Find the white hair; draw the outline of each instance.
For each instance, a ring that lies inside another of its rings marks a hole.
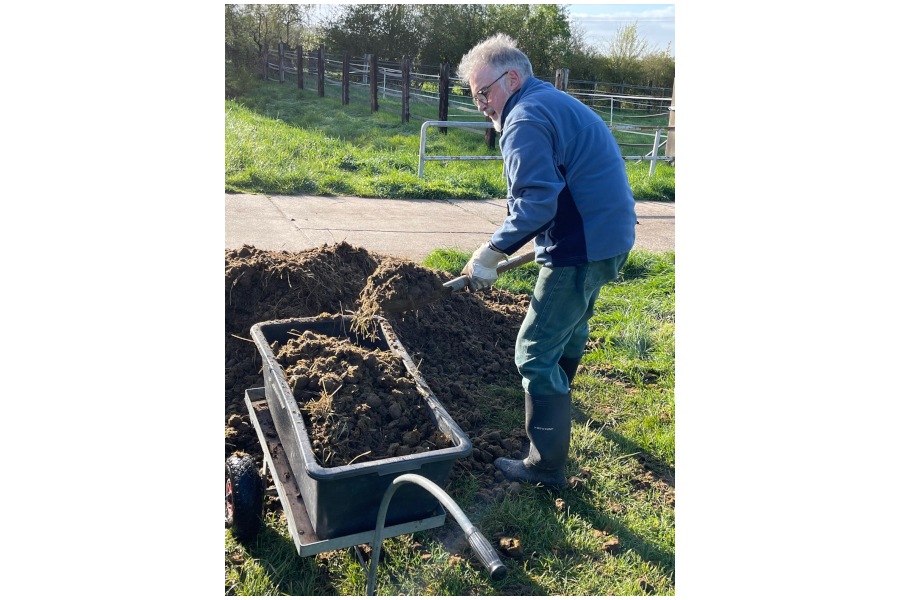
[[[485,66],[491,66],[498,72],[509,70],[516,70],[523,82],[533,75],[531,63],[525,54],[517,48],[517,42],[505,33],[498,33],[486,39],[475,46],[463,56],[457,69],[458,77],[464,81],[468,82],[475,71]]]

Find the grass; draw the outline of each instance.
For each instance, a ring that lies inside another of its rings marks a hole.
[[[419,135],[421,122],[415,119],[403,125],[399,115],[382,110],[372,114],[368,104],[352,103],[344,107],[337,98],[319,98],[315,89],[297,89],[295,83],[259,82],[238,98],[225,101],[225,191],[273,194],[327,194],[385,198],[440,198],[481,199],[506,197],[506,186],[502,174],[502,161],[426,161],[424,178],[418,178]],[[664,163],[658,164],[653,178],[649,179],[649,162],[626,161],[626,168],[635,198],[641,200],[674,200],[674,168]],[[499,148],[489,149],[482,136],[450,127],[446,136],[429,129],[426,154],[434,156],[499,155]],[[437,119],[437,106],[421,103],[411,103],[411,113],[431,119]],[[629,133],[613,132],[617,138],[645,144],[648,138]],[[379,98],[380,106],[399,111],[400,101]],[[327,84],[326,93],[340,96],[340,87]],[[451,119],[479,121],[479,114],[462,119],[451,112]],[[351,98],[362,99],[362,93],[353,88]],[[640,153],[631,147],[624,153],[631,155]],[[313,82],[307,78],[307,88],[313,88]]]
[[[458,527],[449,516],[444,527],[386,540],[378,575],[377,593],[387,595],[675,595],[674,457],[674,254],[636,250],[631,253],[619,280],[602,288],[591,324],[591,344],[573,385],[573,429],[567,475],[577,475],[586,467],[591,473],[581,486],[552,493],[541,487],[524,485],[519,496],[488,500],[478,497],[475,481],[464,476],[453,481],[447,491],[493,544],[501,537],[518,537],[526,553],[519,559],[504,559],[510,574],[502,582],[492,582],[475,558],[459,561],[453,554],[467,555]],[[366,579],[351,548],[301,560],[297,555],[284,524],[270,512],[266,528],[256,541],[243,547],[226,534],[226,593],[241,595],[364,595]],[[523,390],[489,385],[478,399],[490,423],[505,432],[524,425]],[[496,286],[531,293],[536,279],[538,267],[531,265],[505,273]],[[458,274],[469,255],[451,250],[438,250],[427,257],[423,264]],[[616,537],[620,550],[611,554],[602,547]],[[557,509],[556,498],[563,498],[566,507]]]

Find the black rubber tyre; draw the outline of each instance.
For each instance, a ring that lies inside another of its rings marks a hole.
[[[241,541],[248,541],[255,537],[259,530],[262,522],[263,502],[264,491],[261,479],[254,460],[249,455],[240,456],[232,455],[226,460],[225,471],[226,501],[225,505],[225,521],[226,527],[231,529],[234,536]]]

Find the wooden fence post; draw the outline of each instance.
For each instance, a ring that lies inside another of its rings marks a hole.
[[[317,73],[318,85],[318,97],[325,97],[325,58],[324,45],[320,45],[318,53],[318,69]]]
[[[439,109],[438,120],[444,121],[448,121],[449,105],[449,92],[450,64],[445,62],[440,65],[439,84]],[[446,134],[448,128],[440,126],[439,130],[441,134]]]
[[[298,82],[298,89],[304,89],[304,58],[303,49],[302,45],[298,45],[297,50],[297,60]]]
[[[284,83],[284,44],[280,42],[278,46],[279,58],[279,83],[282,84]]]
[[[347,105],[350,103],[349,94],[350,72],[349,63],[349,51],[343,51],[342,78],[342,105]]]
[[[269,49],[268,42],[265,42],[264,46],[263,55],[263,77],[264,81],[268,81],[268,51]]]
[[[410,75],[411,65],[411,58],[404,58],[401,63],[401,70],[402,86],[401,95],[401,123],[408,123],[410,119],[410,85],[411,79]]]
[[[369,54],[369,72],[370,100],[371,112],[377,112],[378,108],[378,76],[378,61],[376,53]]]
[[[556,73],[555,82],[555,87],[563,92],[567,91],[569,69],[557,69]]]
[[[302,45],[298,45],[296,49],[296,56],[297,54],[296,64],[298,80],[298,89],[304,89],[303,78],[303,56]]]
[[[496,136],[496,130],[492,127],[485,129],[485,141],[486,145],[490,148],[495,148]],[[491,117],[485,117],[485,122],[491,122]]]

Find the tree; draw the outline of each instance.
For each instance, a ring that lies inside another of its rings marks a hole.
[[[279,23],[284,26],[284,36],[281,41],[293,48],[299,40],[299,34],[302,30],[308,8],[303,5],[291,4],[286,5],[276,5],[278,8],[276,12]],[[294,28],[294,36],[292,39],[291,32],[292,25]]]
[[[642,72],[640,60],[649,50],[649,42],[644,38],[639,36],[637,21],[632,24],[618,27],[615,35],[605,43],[604,48],[607,65],[612,81],[626,83],[641,84]]]
[[[571,36],[568,20],[568,9],[561,5],[497,4],[391,4],[387,5],[357,4],[343,6],[328,22],[324,29],[326,43],[336,50],[348,50],[353,56],[376,52],[382,59],[395,60],[403,56],[412,56],[421,64],[437,65],[445,60],[455,65],[471,47],[493,34],[503,32],[517,40],[521,49],[528,55],[536,73],[547,74],[565,63],[572,51]]]
[[[607,60],[596,47],[589,45],[574,45],[568,63],[568,67],[570,71],[570,80],[584,80],[607,81],[608,73]]]
[[[658,51],[649,53],[644,56],[641,62],[643,76],[648,83],[652,82],[654,87],[660,87],[669,88],[673,87],[675,76],[675,61],[669,52],[669,47],[664,51]]]
[[[553,74],[557,68],[565,67],[572,53],[571,34],[568,19],[568,10],[564,5],[550,4],[539,4],[537,5],[527,5],[528,12],[517,38],[520,49],[528,56],[535,74]]]
[[[254,35],[255,25],[253,17],[246,8],[246,5],[232,4],[225,4],[225,38],[226,44],[236,48],[242,48],[254,43]]]
[[[335,52],[345,50],[355,57],[370,53],[376,53],[380,59],[391,60],[398,60],[406,56],[416,56],[422,40],[422,24],[418,18],[421,8],[417,5],[395,4],[386,5],[366,4],[343,5],[326,23],[322,32],[326,45]]]
[[[245,47],[251,44],[255,45],[258,51],[262,50],[267,42],[270,47],[277,47],[277,43],[283,43],[292,48],[301,43],[307,38],[313,4],[225,4],[226,26],[226,43],[235,47]]]
[[[420,18],[423,24],[422,32],[423,36],[416,59],[421,64],[436,65],[446,60],[456,65],[463,55],[473,46],[486,37],[487,8],[483,5],[475,4],[430,4],[421,6]]]

